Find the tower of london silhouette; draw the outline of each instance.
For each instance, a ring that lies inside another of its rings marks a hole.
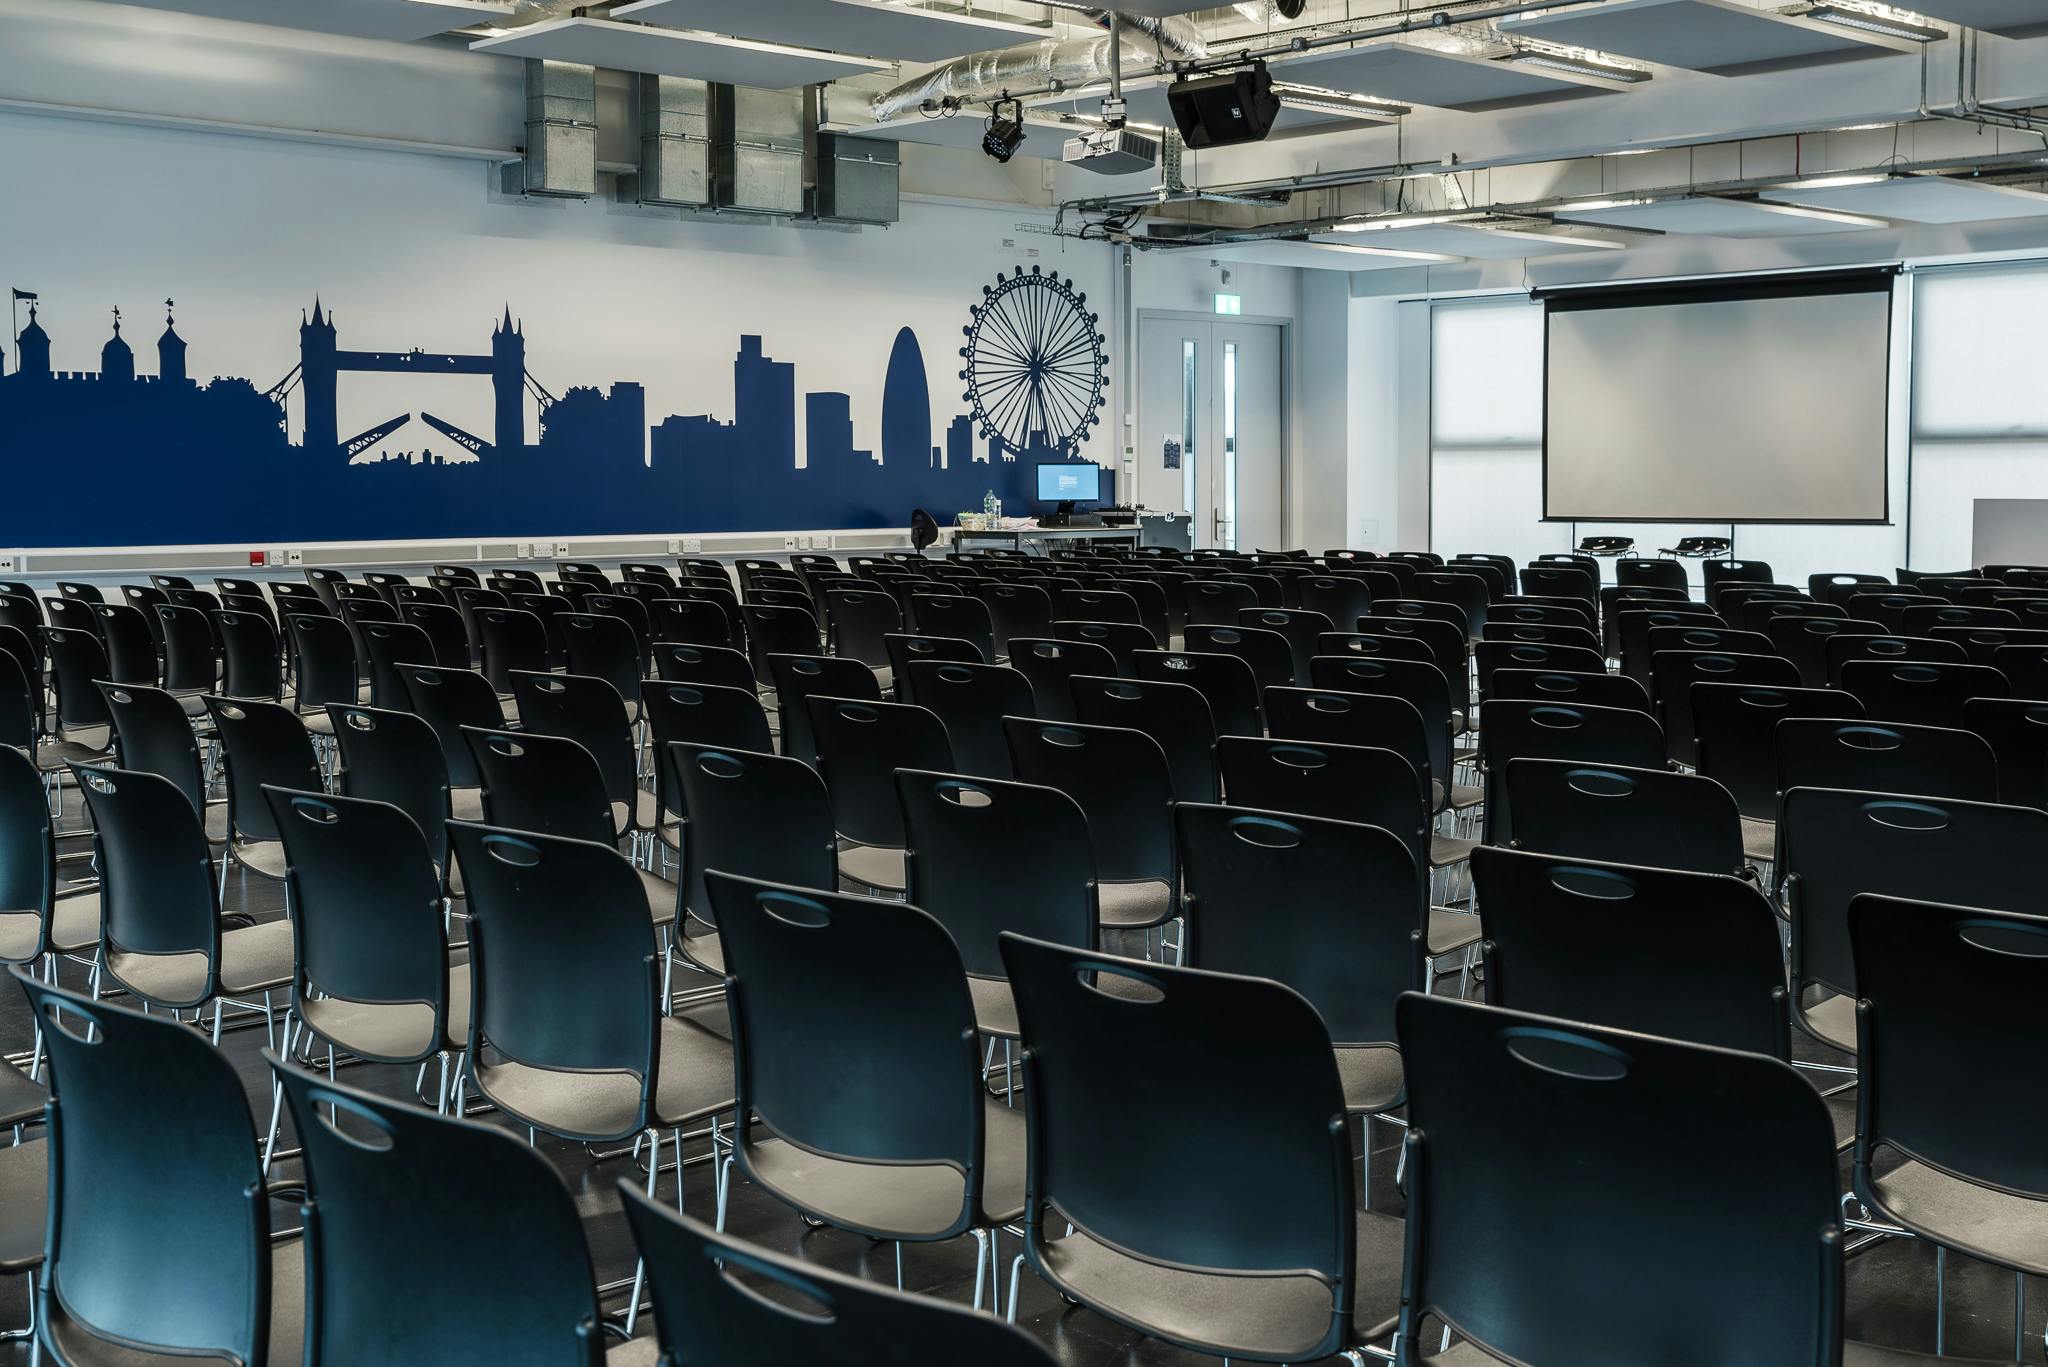
[[[668,415],[650,425],[644,385],[627,379],[552,393],[527,370],[524,325],[507,305],[481,353],[345,349],[333,311],[319,298],[301,317],[297,365],[267,390],[240,376],[195,382],[169,300],[154,375],[140,374],[117,311],[96,372],[53,369],[53,340],[34,301],[11,365],[0,347],[0,473],[10,496],[0,502],[0,545],[34,547],[587,535],[905,526],[913,505],[947,518],[993,492],[1015,510],[1029,504],[1036,462],[1074,458],[1036,437],[1025,451],[975,443],[972,415],[955,415],[936,437],[919,343],[909,327],[896,332],[883,383],[880,453],[854,448],[854,397],[834,392],[802,395],[806,440],[799,465],[796,367],[771,358],[760,335],[742,335],[734,361],[732,416]],[[426,410],[399,413],[357,434],[340,431],[340,386],[357,374],[488,377],[493,430],[475,434]],[[391,456],[387,438],[416,419],[434,432],[431,454]],[[299,417],[296,445],[290,416],[295,396]]]

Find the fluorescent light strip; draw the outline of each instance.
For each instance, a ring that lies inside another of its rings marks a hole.
[[[1872,33],[1891,38],[1924,43],[1938,41],[1947,36],[1947,30],[1931,23],[1916,22],[1902,17],[1893,17],[1829,0],[1793,6],[1781,12],[1829,24]]]
[[[1516,64],[1551,69],[1574,75],[1633,84],[1648,82],[1652,73],[1638,68],[1617,66],[1613,67],[1539,51],[1522,50],[1505,59]]]

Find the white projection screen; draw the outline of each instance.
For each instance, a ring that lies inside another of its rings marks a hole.
[[[1893,271],[1860,271],[1679,286],[1599,288],[1559,292],[1545,297],[1547,327],[1544,450],[1544,513],[1546,520],[1744,523],[1877,523],[1887,521],[1888,384]]]

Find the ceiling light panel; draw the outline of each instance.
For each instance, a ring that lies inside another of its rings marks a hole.
[[[1361,232],[1343,232],[1314,240],[1496,260],[1532,258],[1593,251],[1622,249],[1629,244],[1621,240],[1590,235],[1567,236],[1455,223],[1393,220],[1397,226],[1367,229]]]
[[[887,70],[888,63],[639,24],[584,18],[550,20],[471,44],[472,51],[504,56],[559,60],[631,72],[713,81],[762,89],[783,89]]]
[[[966,54],[1030,42],[1053,35],[1051,29],[878,0],[638,0],[611,11],[611,17],[802,47],[914,62],[937,62]]]
[[[1445,254],[1312,241],[1274,240],[1221,244],[1199,250],[1216,259],[1236,263],[1259,264],[1345,272],[1350,273],[1455,263],[1463,258]]]
[[[1593,208],[1563,208],[1554,215],[1558,220],[1661,233],[1732,238],[1763,238],[1834,233],[1890,227],[1886,220],[1874,217],[1741,200],[1693,197]]]
[[[138,0],[146,7],[236,21],[254,22],[356,37],[411,42],[467,26],[492,24],[515,13],[512,3],[480,3],[475,0]]]
[[[1406,42],[1377,42],[1346,49],[1319,50],[1274,67],[1275,77],[1411,104],[1467,111],[1483,111],[1626,90],[1623,82],[1600,80],[1578,73],[1542,68],[1474,53],[1452,52]]]
[[[1921,14],[1994,34],[2018,37],[2048,36],[2048,8],[2038,0],[1913,0],[1912,9]]]
[[[1891,220],[1929,224],[1955,224],[2048,217],[2048,194],[1970,180],[1917,176],[1825,184],[1808,183],[1764,191],[1762,197],[1773,202],[1880,217]]]
[[[1719,75],[1736,75],[1887,56],[1920,49],[1919,43],[1834,24],[1755,8],[1738,0],[1613,0],[1606,4],[1524,14],[1499,21],[1502,32],[1572,46],[1588,47],[1654,63]]]

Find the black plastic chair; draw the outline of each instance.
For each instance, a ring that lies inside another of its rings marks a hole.
[[[1792,688],[1800,686],[1800,672],[1790,661],[1775,655],[1732,654],[1710,650],[1665,650],[1651,655],[1651,685],[1655,715],[1665,731],[1669,759],[1691,766],[1697,766],[1697,733],[1692,710],[1692,689],[1701,684],[1729,684]]]
[[[1857,1049],[1856,1002],[1860,991],[1850,933],[1850,903],[1866,894],[1967,905],[1994,910],[2039,913],[2046,900],[2036,882],[2011,876],[2012,852],[2041,848],[2048,835],[2048,812],[2028,808],[1801,786],[1785,793],[1779,830],[1784,901],[1791,924],[1789,965],[1795,1020],[1813,1037],[1847,1052]]]
[[[368,690],[361,682],[363,674],[352,632],[339,618],[297,613],[287,621],[298,666],[293,705],[311,731],[324,731],[327,724],[325,708],[330,701],[354,705],[367,701]]]
[[[1748,858],[1767,861],[1774,858],[1779,781],[1777,728],[1782,721],[1799,718],[1860,720],[1864,712],[1855,697],[1835,690],[1736,684],[1703,683],[1694,685],[1691,696],[1697,744],[1696,772],[1721,784],[1734,798],[1742,819],[1744,850]]]
[[[1881,636],[1886,632],[1879,624],[1840,617],[1780,617],[1769,623],[1765,633],[1772,644],[1772,652],[1790,659],[1799,671],[1803,687],[1826,688],[1828,679],[1827,649],[1829,640],[1837,636]]]
[[[1996,757],[1998,789],[1997,800],[2004,804],[2048,809],[2048,702],[2019,698],[1970,699],[1963,708],[1963,728],[1983,737]]]
[[[1513,842],[1514,830],[1506,784],[1506,766],[1515,758],[1566,759],[1588,764],[1653,769],[1665,764],[1664,733],[1653,718],[1637,710],[1496,699],[1489,704],[1479,746],[1481,767],[1485,774],[1484,843],[1504,845]]]
[[[1022,583],[982,583],[974,586],[973,593],[989,609],[993,646],[998,657],[1011,655],[1011,643],[1015,638],[1042,639],[1051,638],[1053,617],[1050,595],[1043,588]]]
[[[1997,799],[1997,758],[1983,739],[1964,730],[1885,723],[1881,721],[1791,718],[1781,721],[1775,729],[1776,789],[1780,797],[1796,787],[1838,788],[1990,803]]]
[[[1079,620],[1062,620],[1054,622],[1054,635],[1058,640],[1097,645],[1108,651],[1115,663],[1114,674],[1127,677],[1134,671],[1136,654],[1140,651],[1155,649],[1156,643],[1149,629],[1135,623]]]
[[[1217,1356],[1307,1363],[1383,1335],[1395,1312],[1400,1222],[1356,1207],[1344,1094],[1327,1028],[1308,1001],[1276,982],[1135,962],[1010,936],[1002,942],[1025,1041],[1024,1084],[1030,1131],[1024,1259],[1061,1294],[1140,1332],[1179,1347]],[[1206,1181],[1220,1153],[1258,1153],[1256,1183]],[[1125,1146],[1133,1124],[1162,1137],[1135,1181]]]
[[[597,763],[609,805],[615,838],[632,833],[642,839],[657,828],[660,819],[654,795],[638,785],[637,745],[626,704],[612,685],[600,677],[522,672],[515,672],[510,680],[519,710],[522,734],[564,738],[578,743]]]
[[[1514,758],[1508,761],[1506,790],[1515,813],[1515,848],[1568,858],[1710,874],[1738,875],[1746,870],[1740,812],[1728,791],[1712,779],[1665,770],[1593,765],[1571,760]]]
[[[1857,697],[1870,717],[1897,723],[1947,727],[1961,726],[1965,704],[1975,698],[2003,698],[2010,694],[2010,682],[1995,668],[1964,663],[1921,661],[1901,663],[1864,659],[1845,662],[1840,671],[1840,689]]]
[[[1077,675],[1071,682],[1076,720],[1084,726],[1119,727],[1146,732],[1159,744],[1167,759],[1176,802],[1214,803],[1219,799],[1215,723],[1203,693],[1188,685]]]
[[[1492,697],[1498,700],[1531,701],[1550,701],[1586,706],[1620,707],[1650,713],[1651,703],[1647,691],[1636,680],[1621,674],[1542,670],[1497,669],[1491,681]]]
[[[1264,729],[1258,680],[1249,663],[1238,655],[1190,651],[1140,651],[1133,657],[1133,675],[1138,681],[1183,684],[1201,693],[1209,707],[1213,726],[1218,735],[1262,736]]]
[[[49,1255],[37,1292],[37,1339],[46,1359],[65,1366],[114,1360],[137,1362],[200,1358],[256,1364],[298,1361],[304,1333],[300,1296],[304,1250],[297,1239],[275,1239],[252,1121],[241,1081],[230,1061],[187,1024],[148,1016],[34,980],[14,971],[47,1043],[52,1091],[49,1154]]]
[[[1310,689],[1268,688],[1264,699],[1269,732],[1274,739],[1391,749],[1407,760],[1419,776],[1432,814],[1477,803],[1479,792],[1448,782],[1449,774],[1439,774],[1434,757],[1449,744],[1447,737],[1440,740],[1415,704],[1396,694]]]
[[[1402,992],[1425,989],[1427,868],[1397,834],[1371,826],[1242,808],[1181,803],[1175,814],[1188,923],[1190,967],[1271,979],[1300,992],[1319,1012],[1333,1038],[1347,1110],[1370,1115],[1400,1105],[1406,1095],[1400,1057],[1394,1042],[1394,1004]]]
[[[750,604],[741,609],[750,661],[758,678],[770,675],[768,660],[775,655],[818,656],[823,644],[817,620],[810,612],[800,608]]]
[[[977,1271],[992,1257],[993,1232],[1023,1214],[1024,1117],[983,1091],[975,1012],[959,950],[943,925],[916,907],[741,879],[713,870],[706,879],[727,956],[736,1106],[759,1123],[736,1129],[735,1160],[750,1182],[812,1219],[879,1239],[930,1244],[972,1232],[978,1244]],[[813,1068],[840,1079],[832,1089],[820,1091]]]
[[[1847,600],[1853,593],[1877,587],[1889,587],[1891,582],[1883,576],[1857,573],[1835,572],[1807,576],[1808,591],[1818,601],[1847,606]]]
[[[163,651],[162,686],[171,692],[192,695],[213,691],[219,684],[219,659],[215,629],[207,614],[198,609],[166,602],[155,606],[152,614]]]
[[[445,827],[450,816],[471,821],[481,817],[481,797],[475,787],[452,790],[442,749],[431,725],[412,712],[331,704],[328,710],[342,760],[340,791],[346,796],[393,805],[409,816],[420,830],[445,893],[460,895],[459,886],[451,888],[452,872]]]
[[[655,600],[649,609],[649,629],[653,642],[676,642],[709,647],[730,648],[739,644],[732,616],[723,604],[709,596],[695,598],[665,598]]]
[[[1355,631],[1359,620],[1373,611],[1372,595],[1369,586],[1354,576],[1333,574],[1307,577],[1301,580],[1298,586],[1302,610],[1320,613],[1333,622],[1339,631],[1348,632]]]
[[[664,681],[696,683],[738,688],[754,691],[760,687],[747,655],[739,650],[682,643],[656,642],[651,648],[656,678]]]
[[[267,785],[311,792],[323,789],[321,768],[306,721],[284,706],[270,702],[208,695],[202,699],[219,739],[227,790],[228,838],[221,874],[224,886],[229,861],[262,876],[281,880],[285,875],[284,854],[278,832],[261,790]]]
[[[962,662],[921,660],[908,663],[897,675],[899,697],[907,696],[939,718],[946,732],[956,774],[1003,781],[1013,775],[1003,724],[1004,716],[1033,716],[1036,699],[1028,679],[1013,667]]]
[[[437,658],[430,639],[419,627],[403,622],[369,622],[361,627],[361,639],[369,668],[369,705],[386,710],[402,710],[407,704],[407,694],[402,672],[406,665],[434,666]]]
[[[994,663],[997,657],[992,618],[986,605],[980,599],[962,594],[940,593],[924,593],[913,596],[911,603],[911,627],[917,634],[965,641],[973,646],[982,663]]]
[[[114,750],[117,768],[154,774],[170,782],[186,795],[195,813],[201,816],[210,845],[226,840],[227,804],[208,801],[205,771],[197,735],[180,701],[165,690],[102,681],[98,685],[113,723]]]
[[[614,615],[594,613],[567,613],[559,620],[564,639],[566,668],[570,674],[603,679],[617,691],[626,704],[630,721],[640,721],[640,684],[646,673],[646,652],[629,624]]]
[[[1403,698],[1421,714],[1429,742],[1430,775],[1439,781],[1446,781],[1453,775],[1453,736],[1463,729],[1464,717],[1451,711],[1449,685],[1433,663],[1396,659],[1339,656],[1314,659],[1311,674],[1314,689]],[[1478,799],[1474,791],[1457,805],[1470,805]]]
[[[1144,732],[1009,716],[1004,720],[1015,775],[1020,782],[1058,789],[1074,800],[1086,815],[1095,862],[1100,923],[1106,928],[1133,932],[1159,926],[1177,916],[1177,869],[1172,825],[1173,787],[1168,761],[1158,742]]]
[[[990,659],[973,642],[953,637],[889,633],[885,639],[887,681],[893,684],[894,701],[918,704],[914,680],[908,676],[910,664],[948,662],[987,665]]]
[[[45,793],[43,776],[25,750],[0,746],[0,963],[33,965],[51,955],[83,955],[100,941],[100,898],[96,887],[64,888],[57,879],[55,822]],[[35,1235],[37,1257],[41,1255],[40,1234]]]
[[[830,590],[824,594],[823,607],[831,651],[835,656],[858,660],[879,671],[888,669],[891,663],[886,645],[888,635],[902,630],[902,614],[895,600],[886,593],[862,587]]]
[[[1891,635],[1855,635],[1839,634],[1826,642],[1823,649],[1826,660],[1829,687],[1840,687],[1843,672],[1849,664],[1866,661],[1894,664],[1917,663],[1968,664],[1968,655],[1961,643],[1951,640]]]
[[[1119,578],[1110,581],[1109,590],[1127,595],[1136,605],[1139,623],[1151,633],[1156,648],[1164,650],[1172,647],[1175,630],[1174,616],[1167,590],[1161,583],[1151,579]]]
[[[1427,649],[1451,688],[1453,709],[1470,716],[1473,709],[1470,691],[1471,656],[1467,636],[1457,624],[1432,618],[1383,615],[1377,613],[1360,620],[1357,633],[1419,641]]]
[[[139,609],[124,604],[94,603],[90,609],[95,619],[97,632],[106,651],[109,680],[154,686],[160,681],[160,665],[155,638],[148,619]]]
[[[950,1306],[929,1296],[905,1294],[832,1272],[717,1233],[620,1182],[619,1191],[633,1236],[645,1263],[663,1361],[681,1364],[697,1359],[727,1367],[780,1367],[800,1361],[829,1362],[839,1367],[924,1367],[933,1362],[972,1363],[980,1367],[1053,1367],[1053,1359],[1036,1341],[994,1317]]]
[[[1070,680],[1077,675],[1116,676],[1121,672],[1115,655],[1103,645],[1087,641],[1017,637],[1011,641],[1010,664],[1030,681],[1035,701],[1033,715],[1049,721],[1072,722],[1074,718]]]
[[[1318,652],[1318,642],[1323,635],[1336,630],[1336,623],[1322,613],[1304,610],[1263,608],[1241,612],[1238,627],[1277,634],[1286,641],[1291,657],[1291,682],[1304,685],[1310,677],[1310,663]],[[1270,682],[1284,682],[1275,678]]]
[[[436,662],[441,668],[468,669],[472,667],[476,657],[465,624],[468,619],[455,609],[437,603],[409,602],[400,607],[403,621],[424,630],[432,643]]]
[[[1571,855],[1482,847],[1472,855],[1474,881],[1485,931],[1486,1001],[1514,1010],[1756,1053],[1790,1061],[1790,1023],[1779,924],[1770,902],[1753,883],[1723,874],[1645,866],[1644,861],[1594,861]]]
[[[1185,587],[1187,610],[1187,627],[1210,626],[1233,627],[1237,625],[1240,613],[1260,606],[1257,591],[1248,584],[1213,578],[1191,580]]]
[[[1690,585],[1684,563],[1675,559],[1624,557],[1616,560],[1614,566],[1616,583],[1623,586],[1657,587],[1689,593]]]
[[[781,730],[781,752],[816,766],[818,749],[806,701],[813,695],[881,702],[881,687],[873,670],[861,661],[840,657],[813,655],[771,655],[767,658],[777,696]]]
[[[470,669],[406,665],[401,672],[408,709],[429,723],[440,745],[452,790],[477,790],[482,780],[463,734],[465,729],[500,730],[506,725],[503,707],[496,690],[478,673]]]
[[[268,617],[256,613],[224,608],[217,618],[222,640],[223,666],[221,692],[224,696],[279,701],[283,693],[283,678],[277,632]]]
[[[1859,1102],[1852,1184],[1859,1200],[1881,1220],[2015,1273],[2014,1357],[2025,1358],[2025,1276],[2048,1274],[2037,1235],[2039,1204],[2048,1185],[2032,1124],[2013,1123],[2019,1097],[2032,1104],[2041,1074],[2039,1002],[2048,980],[2048,919],[1865,895],[1849,909],[1849,931],[1856,964]],[[1986,1095],[1956,1085],[1959,1068],[2015,1084]],[[1937,1308],[1937,1345],[1944,1343],[1942,1305]]]
[[[1096,888],[1088,827],[1080,806],[1056,788],[901,768],[895,776],[906,836],[907,901],[936,918],[954,938],[967,974],[980,1033],[1008,1039],[1017,1036],[1016,1015],[1000,954],[999,937],[1007,932],[1088,949],[1097,942]],[[1002,869],[1003,877],[989,878],[990,869]]]
[[[650,929],[638,873],[617,850],[606,845],[454,821],[449,832],[469,890],[473,1006],[467,1077],[481,1095],[514,1120],[575,1142],[611,1142],[642,1137],[652,1141],[650,1156],[658,1169],[666,1129],[680,1148],[680,1128],[732,1109],[730,1044],[694,1011],[663,1015],[663,956]]]
[[[1294,648],[1288,637],[1269,628],[1191,624],[1185,635],[1187,652],[1235,655],[1250,666],[1261,690],[1276,686],[1293,686],[1296,678]]]
[[[502,696],[512,695],[511,675],[515,672],[549,672],[551,663],[545,629],[539,616],[531,612],[509,607],[480,606],[472,612],[478,631],[483,675]]]
[[[869,889],[901,892],[907,885],[903,864],[904,835],[893,775],[897,768],[951,772],[954,765],[945,727],[935,714],[921,707],[815,694],[807,700],[812,733],[817,746],[818,768],[826,783],[835,829],[845,844],[839,852],[839,875]]]
[[[1438,1361],[1549,1364],[1659,1363],[1661,1367],[1721,1367],[1737,1361],[1807,1366],[1936,1362],[1899,1349],[1845,1350],[1841,1195],[1828,1108],[1811,1085],[1778,1059],[1451,1001],[1412,996],[1400,1003],[1400,1038],[1412,1075],[1407,1161],[1410,1242],[1394,1361],[1402,1367],[1421,1367],[1446,1325],[1465,1339]],[[1717,1132],[1733,1105],[1743,1117],[1742,1133],[1696,1181],[1670,1182],[1670,1136]],[[1614,1287],[1655,1284],[1657,1296],[1616,1300]],[[1646,1210],[1656,1210],[1659,1238],[1641,1237]]]

